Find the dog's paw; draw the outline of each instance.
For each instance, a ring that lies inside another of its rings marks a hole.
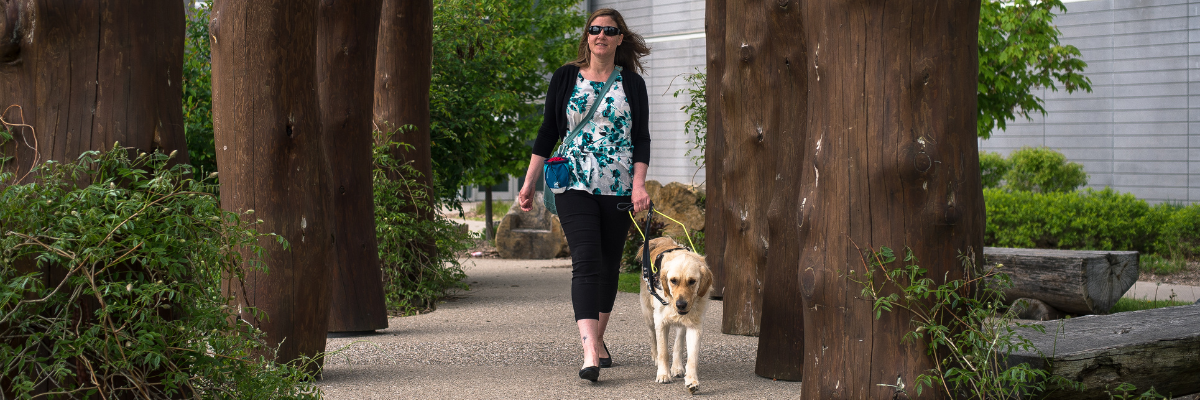
[[[660,371],[661,372],[657,374],[657,376],[655,380],[656,382],[664,384],[671,383],[672,379],[673,378],[669,375]]]
[[[698,391],[699,393],[699,385],[698,381],[692,381],[694,382],[686,383],[686,388],[688,391],[690,395],[695,395]]]
[[[672,367],[671,373],[673,377],[680,378],[684,377],[685,373],[685,370],[683,366],[679,366],[677,367]]]

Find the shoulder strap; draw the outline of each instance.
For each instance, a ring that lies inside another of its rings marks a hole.
[[[623,68],[618,65],[610,75],[608,79],[585,116],[572,130],[559,147],[559,151],[567,143],[571,143],[581,130],[593,116],[595,111],[603,100]]]

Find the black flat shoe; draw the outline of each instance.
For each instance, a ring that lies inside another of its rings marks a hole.
[[[597,382],[600,372],[600,367],[593,366],[589,367],[585,367],[579,371],[579,377],[593,382]]]
[[[604,343],[604,347],[607,354],[608,352],[610,357],[606,358],[599,358],[599,366],[602,368],[611,368],[612,366],[612,361],[611,354],[608,349],[606,345]]]

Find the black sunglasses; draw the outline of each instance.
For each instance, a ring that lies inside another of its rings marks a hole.
[[[587,33],[591,35],[597,35],[603,32],[607,36],[615,36],[621,33],[619,27],[603,26],[596,26],[594,25],[587,28]]]

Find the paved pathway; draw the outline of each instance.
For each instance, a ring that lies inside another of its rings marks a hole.
[[[472,259],[466,267],[472,289],[443,304],[432,314],[389,319],[389,328],[369,336],[334,338],[328,340],[327,350],[344,349],[328,360],[320,385],[329,399],[456,398],[689,398],[681,378],[668,385],[653,382],[655,368],[650,360],[647,329],[642,320],[636,294],[619,293],[606,339],[616,367],[602,370],[599,383],[592,384],[576,376],[582,360],[569,299],[569,260],[520,260]],[[800,383],[767,380],[753,374],[758,338],[720,334],[721,304],[714,301],[706,312],[699,373],[701,395],[711,398],[795,398],[799,395]]]

